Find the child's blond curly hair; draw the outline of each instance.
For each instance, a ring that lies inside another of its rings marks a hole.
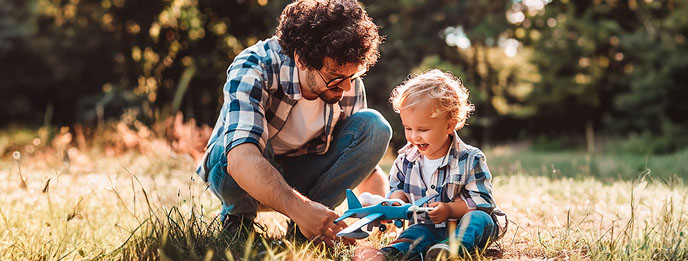
[[[394,111],[398,113],[402,110],[429,103],[434,107],[431,117],[436,118],[447,114],[449,118],[457,121],[456,130],[461,129],[474,109],[474,105],[468,100],[469,94],[468,89],[463,86],[461,79],[448,72],[443,72],[437,69],[433,69],[416,76],[411,77],[395,88],[391,93],[390,98]]]

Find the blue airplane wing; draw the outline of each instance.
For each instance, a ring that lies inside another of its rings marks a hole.
[[[343,236],[354,239],[363,239],[368,237],[369,235],[369,233],[365,231],[364,231],[360,228],[350,233],[345,234],[341,235],[338,232],[338,236]]]
[[[350,217],[355,214],[355,212],[351,210],[347,210],[343,215],[338,218],[334,220],[335,225],[336,224],[340,221]]]
[[[356,237],[360,235],[359,231],[362,232],[361,228],[369,223],[374,221],[383,216],[383,214],[381,213],[372,213],[354,223],[338,233],[337,232],[337,236],[344,236],[352,238],[359,239],[367,237],[367,232],[365,237]]]

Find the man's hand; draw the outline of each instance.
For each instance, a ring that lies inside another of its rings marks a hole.
[[[287,184],[281,175],[262,155],[256,145],[250,143],[246,143],[237,146],[228,152],[228,161],[233,163],[228,165],[228,171],[240,187],[262,204],[290,217],[298,226],[303,235],[317,243],[324,242],[331,247],[336,234],[345,226],[343,222],[336,226],[333,221],[339,216],[333,211],[319,203],[312,201]]]
[[[435,209],[431,211],[428,212],[428,216],[429,216],[433,223],[437,224],[441,223],[445,221],[449,218],[451,211],[451,207],[448,203],[440,202],[434,202],[428,205],[431,207],[435,207]]]
[[[307,238],[312,240],[317,244],[323,242],[329,246],[333,246],[335,241],[337,240],[336,234],[340,231],[345,228],[346,224],[343,222],[339,222],[339,224],[334,224],[334,220],[339,217],[336,213],[325,206],[321,204],[304,198],[304,200],[295,205],[291,210],[290,208],[288,215],[298,226],[302,234]]]

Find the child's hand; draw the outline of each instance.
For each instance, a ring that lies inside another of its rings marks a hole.
[[[428,216],[429,216],[433,223],[438,224],[443,222],[449,218],[451,208],[448,203],[440,202],[434,202],[428,205],[431,207],[435,207],[435,209],[431,211],[428,212]]]

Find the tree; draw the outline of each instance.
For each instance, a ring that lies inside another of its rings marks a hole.
[[[641,25],[621,37],[621,45],[627,58],[630,62],[624,70],[630,75],[629,88],[626,92],[619,94],[613,105],[620,115],[609,120],[614,130],[630,132],[633,137],[639,137],[640,145],[629,148],[643,153],[668,152],[688,147],[688,104],[684,99],[688,94],[685,84],[688,80],[688,46],[685,41],[688,36],[688,4],[684,2],[668,2],[638,3],[636,14]]]
[[[472,91],[472,101],[481,109],[477,111],[478,118],[490,119],[471,128],[465,137],[483,141],[482,134],[490,129],[490,121],[496,118],[491,102],[491,91],[496,78],[488,61],[479,56],[480,52],[484,53],[507,27],[504,15],[506,4],[501,2],[483,1],[415,1],[407,0],[392,4],[368,1],[362,1],[366,6],[369,13],[380,27],[387,40],[381,47],[382,57],[365,80],[368,89],[370,104],[381,110],[392,124],[395,131],[393,142],[398,147],[405,143],[399,116],[393,112],[388,100],[391,89],[399,84],[416,69],[424,70],[433,67],[452,72],[457,76],[462,77],[465,85]],[[470,57],[463,54],[454,46],[449,46],[446,40],[447,28],[463,28],[473,44],[474,54]],[[481,72],[478,68],[486,65],[488,70]],[[479,12],[480,16],[472,15]]]

